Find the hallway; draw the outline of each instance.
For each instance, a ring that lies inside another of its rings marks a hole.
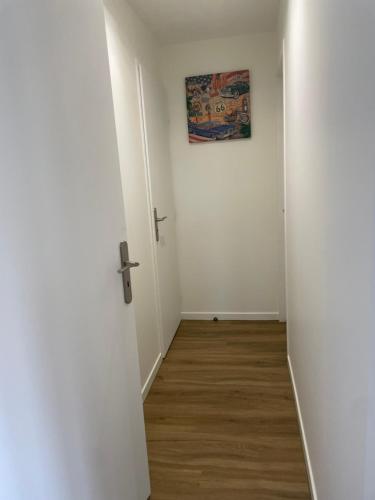
[[[243,500],[310,499],[309,490],[292,388],[287,365],[285,324],[276,322],[221,321],[183,321],[151,389],[144,406],[151,479],[151,500]]]
[[[375,0],[94,0],[2,0],[0,10],[0,500],[375,500],[375,64]]]

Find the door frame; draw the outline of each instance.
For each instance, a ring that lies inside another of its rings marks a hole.
[[[280,153],[279,158],[281,172],[279,186],[280,197],[279,208],[281,213],[280,223],[281,221],[280,236],[280,276],[279,299],[279,322],[287,322],[288,318],[287,285],[287,242],[286,238],[287,224],[286,212],[287,198],[286,159],[286,128],[285,105],[286,98],[285,69],[285,40],[283,38],[277,74],[278,78],[278,97],[281,101],[279,104],[278,140]]]

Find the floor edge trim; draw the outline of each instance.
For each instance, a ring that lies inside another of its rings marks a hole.
[[[159,369],[162,362],[162,355],[160,352],[151,370],[141,391],[142,396],[142,400],[145,401],[150,389]]]
[[[288,354],[287,358],[288,362],[288,367],[291,379],[293,390],[297,411],[298,420],[300,429],[303,448],[303,452],[304,452],[308,478],[312,497],[312,500],[318,500],[318,497],[315,483],[309,451],[306,437],[300,404],[296,385],[290,356]]]
[[[181,316],[183,320],[212,320],[215,316],[220,320],[251,320],[256,321],[279,320],[279,312],[182,312]]]

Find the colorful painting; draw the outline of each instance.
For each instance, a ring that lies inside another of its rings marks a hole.
[[[189,142],[196,143],[247,138],[251,137],[250,102],[250,77],[248,69],[229,72],[194,76],[185,78]]]

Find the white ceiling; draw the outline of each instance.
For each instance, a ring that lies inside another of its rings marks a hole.
[[[232,36],[247,33],[269,32],[276,30],[279,5],[279,0],[127,0],[142,19],[149,27],[163,44],[185,42],[220,37]]]

